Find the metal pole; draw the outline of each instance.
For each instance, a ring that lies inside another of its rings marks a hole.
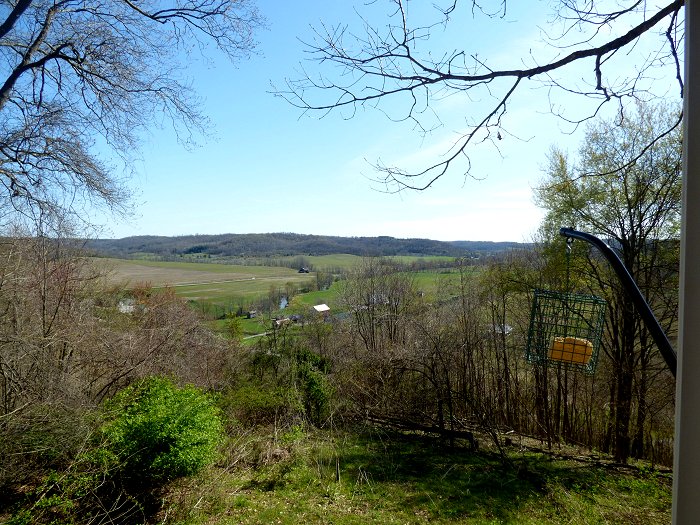
[[[666,335],[631,275],[618,256],[606,243],[593,235],[568,228],[560,228],[560,235],[570,238],[583,240],[596,247],[606,258],[617,275],[634,304],[646,327],[649,331],[674,377],[676,376],[677,362],[677,356]]]
[[[680,289],[678,374],[676,380],[676,411],[674,449],[673,520],[675,525],[696,524],[700,518],[700,397],[700,267],[700,162],[700,13],[692,0],[685,3],[685,66],[683,140],[683,197],[681,235]]]

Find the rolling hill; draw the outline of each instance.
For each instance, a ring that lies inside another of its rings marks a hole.
[[[97,239],[88,242],[87,248],[99,255],[122,258],[127,258],[146,253],[162,257],[199,254],[214,257],[249,257],[315,255],[325,255],[341,253],[363,256],[435,255],[460,257],[490,254],[526,245],[514,242],[465,241],[444,242],[426,239],[399,239],[387,236],[373,237],[344,237],[283,233],[253,234],[190,235],[173,237],[159,236],[137,236],[118,239]]]

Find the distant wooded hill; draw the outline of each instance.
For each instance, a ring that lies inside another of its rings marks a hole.
[[[397,256],[402,255],[461,256],[481,256],[519,247],[524,247],[523,243],[509,242],[465,241],[444,242],[426,239],[399,239],[387,236],[373,237],[342,237],[309,235],[290,233],[270,233],[266,234],[242,234],[196,235],[171,237],[159,236],[137,236],[120,239],[101,239],[89,241],[87,248],[101,255],[124,258],[146,253],[164,257],[196,254],[223,257],[245,257],[350,254],[361,256]]]

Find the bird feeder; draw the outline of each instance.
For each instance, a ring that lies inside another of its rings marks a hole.
[[[526,359],[533,364],[555,366],[579,370],[592,375],[597,364],[604,323],[606,303],[603,299],[591,295],[543,290],[535,290],[531,313],[526,352]]]

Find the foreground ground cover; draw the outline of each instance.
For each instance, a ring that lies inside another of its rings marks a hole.
[[[326,434],[299,435],[289,438],[287,434],[267,443],[249,441],[241,448],[254,456],[252,464],[216,471],[196,489],[190,484],[185,491],[197,502],[182,516],[182,524],[286,524],[439,523],[587,524],[592,523],[658,524],[670,522],[671,494],[671,475],[645,467],[623,467],[599,460],[559,457],[512,448],[506,461],[490,450],[474,451],[463,447],[450,448],[425,437],[378,434],[333,436]],[[176,491],[170,498],[182,502]]]

